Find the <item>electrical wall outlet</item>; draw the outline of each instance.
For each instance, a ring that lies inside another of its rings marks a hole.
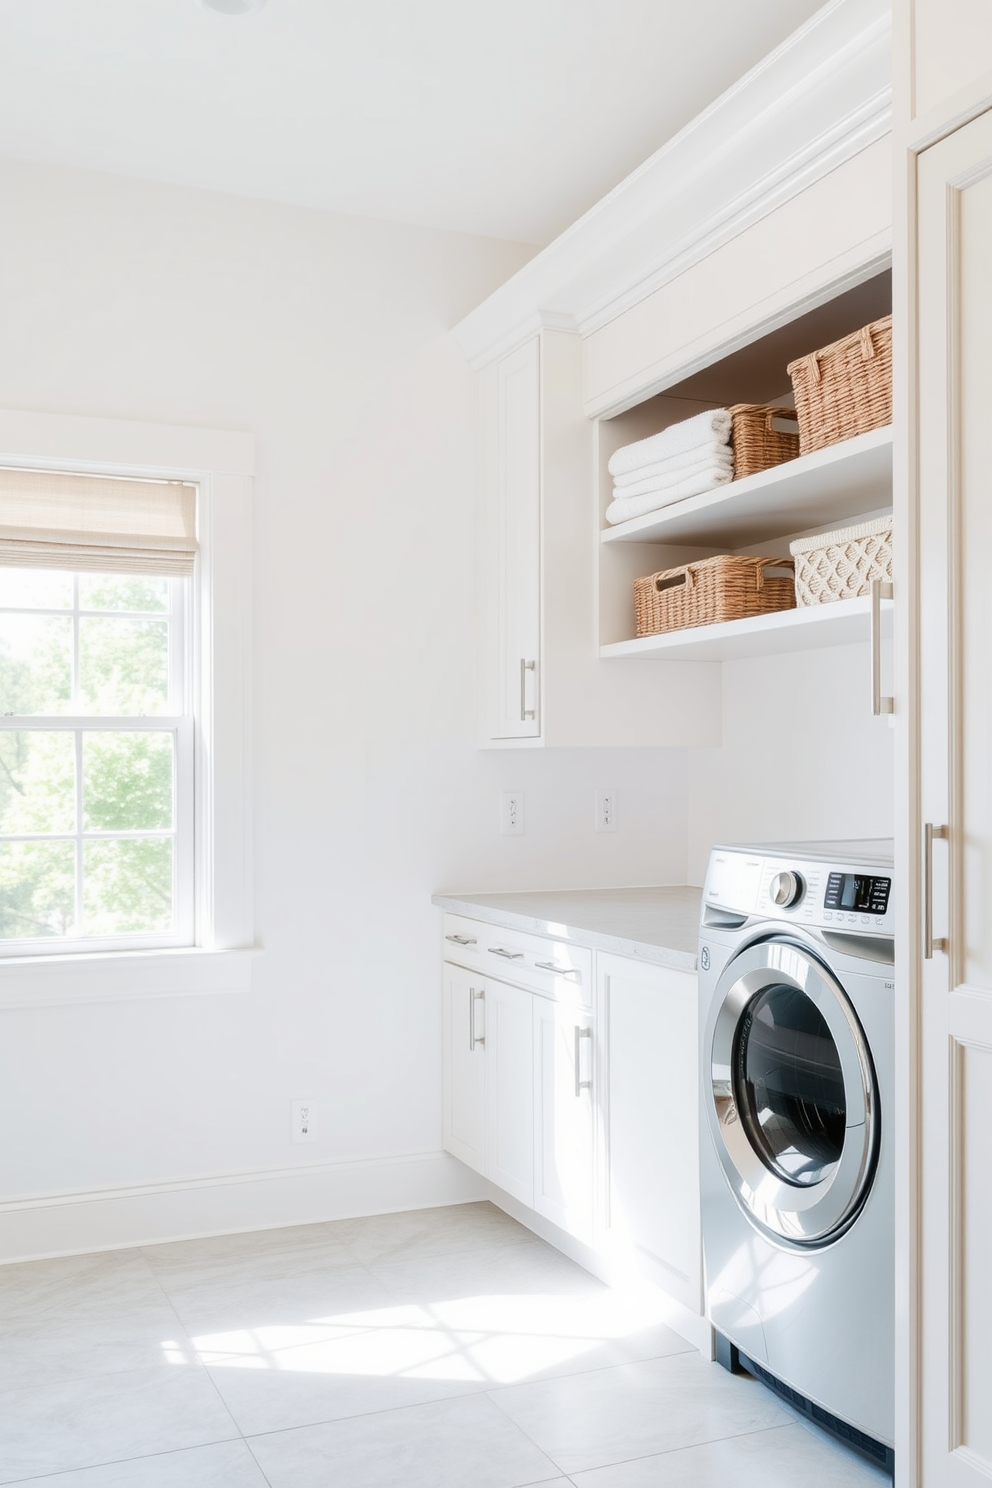
[[[500,835],[524,835],[524,797],[522,792],[502,792],[500,796]]]
[[[314,1123],[315,1111],[315,1102],[311,1099],[291,1101],[291,1122],[292,1140],[294,1144],[311,1142],[316,1139]]]
[[[600,833],[613,833],[617,831],[618,798],[616,790],[597,790],[595,794],[595,832]]]

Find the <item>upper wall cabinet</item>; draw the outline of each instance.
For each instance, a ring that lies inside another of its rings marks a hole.
[[[481,377],[480,442],[482,509],[480,528],[480,596],[482,609],[481,730],[483,747],[674,745],[718,743],[720,735],[720,677],[710,664],[624,663],[605,668],[599,663],[594,581],[596,551],[594,467],[596,431],[582,407],[582,344],[576,334],[545,330],[483,370]]]
[[[987,0],[900,0],[896,7],[901,33],[899,68],[908,96],[903,101],[904,114],[927,130],[947,121],[962,121],[992,93],[992,9]]]

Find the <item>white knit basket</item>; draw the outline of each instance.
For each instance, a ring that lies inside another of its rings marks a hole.
[[[793,541],[790,550],[795,560],[796,604],[801,607],[822,604],[869,594],[872,580],[892,581],[892,516],[884,516],[858,525]]]

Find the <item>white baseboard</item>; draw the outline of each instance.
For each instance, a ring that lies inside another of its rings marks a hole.
[[[470,1202],[488,1197],[488,1184],[447,1153],[437,1152],[385,1158],[222,1175],[112,1190],[60,1193],[0,1202],[0,1262],[31,1260],[214,1235],[297,1225],[365,1215]]]
[[[624,1285],[630,1282],[629,1268],[622,1270],[605,1256],[567,1233],[490,1182],[487,1195],[491,1202],[595,1276],[609,1285]],[[705,1317],[700,1316],[650,1282],[645,1281],[653,1296],[663,1300],[666,1324],[709,1359],[714,1357],[712,1328]]]

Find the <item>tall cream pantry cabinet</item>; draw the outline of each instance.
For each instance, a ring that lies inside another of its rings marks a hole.
[[[899,1478],[915,1488],[972,1488],[992,1482],[992,1124],[992,700],[992,470],[989,433],[992,398],[992,7],[983,0],[897,0],[895,162],[904,200],[897,207],[897,298],[906,331],[898,373],[903,405],[896,450],[906,463],[896,486],[907,541],[895,591],[902,659],[897,711],[905,803],[897,849],[911,885],[902,944],[906,1008],[902,1044],[904,1142],[899,1203],[902,1360]]]

